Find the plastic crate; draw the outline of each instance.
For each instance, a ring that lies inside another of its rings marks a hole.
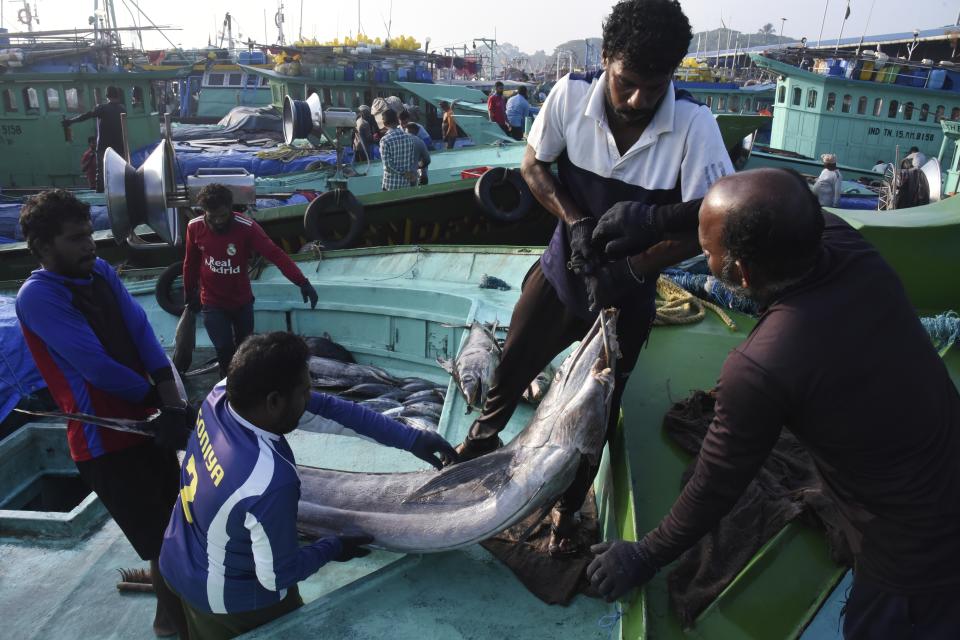
[[[485,173],[493,167],[487,166],[482,166],[466,169],[461,171],[461,179],[465,180],[470,179],[479,178]]]

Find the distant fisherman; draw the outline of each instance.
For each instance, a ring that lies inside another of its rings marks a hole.
[[[675,234],[674,219],[697,212],[699,199],[716,179],[734,171],[711,111],[672,85],[673,72],[686,54],[691,37],[690,23],[676,0],[624,0],[616,5],[603,26],[602,72],[564,77],[552,89],[529,134],[521,173],[537,200],[558,219],[556,230],[540,261],[528,273],[512,317],[497,376],[481,412],[459,449],[464,458],[473,458],[498,448],[499,437],[526,388],[557,354],[588,332],[601,308],[620,308],[619,343],[621,351],[607,435],[617,424],[621,395],[651,328],[659,270],[699,253],[694,231]],[[555,554],[575,554],[576,518],[598,469],[584,465],[554,511],[550,551]],[[612,239],[628,234],[635,242]],[[556,162],[556,178],[550,168]]]
[[[516,140],[522,140],[527,116],[537,114],[539,109],[532,107],[527,99],[528,91],[527,86],[520,86],[517,90],[516,94],[509,99],[506,104],[506,118],[510,136]]]
[[[839,205],[841,192],[842,180],[842,175],[837,168],[837,159],[834,154],[827,153],[820,155],[824,168],[818,177],[813,187],[813,190],[822,206],[835,207]]]
[[[121,114],[127,113],[122,102],[123,96],[121,89],[114,86],[108,86],[106,91],[107,103],[96,105],[91,111],[69,118],[63,118],[62,123],[64,128],[68,128],[73,124],[93,118],[97,119],[96,168],[96,192],[104,192],[103,158],[107,149],[111,148],[121,156],[125,155],[125,147],[121,122]]]
[[[846,640],[960,638],[960,395],[921,324],[897,274],[868,242],[842,219],[824,212],[800,175],[786,170],[764,169],[732,175],[714,184],[699,213],[699,237],[713,275],[756,301],[764,311],[747,339],[727,356],[718,380],[715,414],[701,447],[694,470],[668,515],[639,542],[617,542],[594,546],[599,555],[587,570],[595,587],[611,601],[647,581],[710,531],[734,505],[770,453],[784,426],[806,447],[845,524],[843,533],[855,556],[853,587],[846,598],[843,631]]]
[[[416,184],[422,186],[428,184],[428,167],[431,161],[431,157],[428,148],[423,139],[418,136],[418,123],[408,122],[405,128],[407,133],[416,138],[416,149],[415,156],[417,164],[417,172],[418,178]],[[421,126],[420,131],[424,130]]]
[[[110,265],[96,257],[88,206],[66,190],[52,190],[30,197],[23,206],[19,221],[28,246],[43,266],[31,274],[17,295],[16,312],[33,358],[61,411],[107,417],[141,419],[161,408],[155,439],[70,420],[67,426],[67,438],[72,459],[85,483],[95,492],[141,558],[150,562],[157,600],[153,629],[158,636],[180,632],[185,639],[185,623],[179,602],[159,578],[157,566],[163,536],[177,492],[177,459],[172,449],[182,448],[192,427],[192,418],[176,388],[172,368],[148,321],[144,310],[135,302]]]
[[[303,302],[309,302],[314,309],[318,300],[317,292],[293,261],[272,241],[255,221],[248,217],[232,212],[233,195],[225,185],[209,184],[199,192],[198,202],[205,212],[203,216],[195,218],[187,225],[185,258],[183,264],[184,300],[196,311],[202,311],[204,324],[215,349],[220,368],[221,376],[225,376],[230,361],[236,348],[254,329],[253,295],[248,272],[248,258],[255,251],[278,267],[285,277],[299,287]]]
[[[403,449],[437,467],[455,455],[451,446],[437,433],[408,427],[344,399],[311,391],[307,346],[300,337],[282,331],[251,337],[239,347],[226,379],[215,387],[202,405],[195,434],[188,443],[181,472],[181,491],[166,532],[159,567],[169,586],[182,597],[191,636],[208,640],[232,638],[303,606],[297,585],[330,561],[346,561],[369,553],[360,547],[373,539],[359,531],[326,537],[302,547],[298,544],[296,521],[301,485],[293,453],[284,436],[295,429],[305,412],[326,417],[386,446]]]
[[[506,121],[506,102],[503,95],[504,91],[504,83],[498,80],[495,84],[494,91],[489,95],[487,103],[488,116],[490,121],[498,124],[505,133],[509,133]]]
[[[419,140],[416,136],[412,136],[399,128],[399,117],[395,111],[387,109],[381,115],[386,132],[380,140],[380,152],[382,163],[382,191],[391,191],[416,185],[417,181],[418,158]]]

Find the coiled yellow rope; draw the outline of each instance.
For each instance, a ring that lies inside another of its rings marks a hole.
[[[719,306],[699,298],[684,289],[665,276],[660,276],[657,283],[657,292],[660,298],[656,302],[656,312],[655,325],[678,325],[691,324],[701,321],[705,316],[707,308],[713,311],[731,330],[735,331],[737,327],[733,319]]]

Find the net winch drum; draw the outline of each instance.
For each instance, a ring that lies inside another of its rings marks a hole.
[[[939,202],[941,198],[942,184],[942,176],[940,163],[937,158],[931,158],[919,169],[926,179],[929,192],[929,203]]]
[[[187,177],[187,194],[191,204],[196,205],[200,190],[207,185],[217,183],[225,186],[232,192],[234,205],[256,205],[256,195],[255,176],[244,168],[238,167],[233,168],[227,167],[198,168],[193,175]]]
[[[321,99],[316,93],[312,93],[306,100],[295,100],[288,95],[284,97],[283,112],[283,125],[284,139],[287,144],[292,144],[294,140],[321,136],[324,127],[335,129],[354,129],[357,117],[355,112],[345,108],[330,108],[324,111],[322,107]]]
[[[134,168],[112,149],[107,149],[104,159],[104,182],[108,215],[115,241],[119,244],[142,245],[155,245],[159,243],[142,243],[134,231],[138,225],[145,224],[151,228],[164,243],[176,246],[181,243],[180,224],[177,208],[168,206],[168,197],[175,185],[169,160],[174,152],[167,141],[163,141],[150,154],[139,169]]]

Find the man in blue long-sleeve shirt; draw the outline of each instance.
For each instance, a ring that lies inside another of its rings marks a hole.
[[[436,433],[410,428],[349,401],[312,391],[307,363],[309,352],[302,339],[290,333],[277,332],[248,338],[235,353],[226,381],[217,385],[202,405],[195,432],[188,444],[181,472],[181,491],[166,532],[160,559],[160,571],[170,587],[182,597],[191,637],[209,639],[232,638],[287,613],[303,605],[296,585],[330,561],[345,561],[367,553],[360,546],[372,539],[361,534],[326,537],[300,548],[295,524],[301,487],[292,450],[283,435],[292,432],[305,412],[321,415],[388,446],[404,449],[439,468],[443,461],[457,456],[450,445]]]
[[[33,272],[17,294],[16,311],[28,348],[61,411],[107,417],[141,419],[160,409],[155,441],[141,435],[114,431],[77,420],[68,421],[67,434],[70,453],[84,482],[95,492],[141,558],[150,562],[158,601],[153,627],[158,636],[186,630],[181,605],[160,580],[156,564],[172,504],[176,499],[178,484],[177,459],[172,449],[181,448],[192,425],[176,386],[172,368],[142,309],[130,295],[111,266],[96,257],[88,206],[66,190],[54,189],[32,196],[22,207],[19,222],[28,246],[43,267]]]
[[[515,94],[506,102],[506,119],[508,127],[508,134],[517,141],[522,140],[524,132],[526,117],[530,115],[537,115],[539,109],[532,107],[528,101],[528,91],[526,86],[520,86]]]

